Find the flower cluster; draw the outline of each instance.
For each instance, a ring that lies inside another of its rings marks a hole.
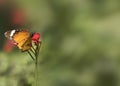
[[[40,43],[40,33],[34,33],[32,36],[32,41],[36,44]]]
[[[38,56],[41,44],[40,37],[40,33],[33,33],[31,38],[32,42],[33,42],[31,47],[28,51],[28,53],[32,58],[35,62],[36,64]]]

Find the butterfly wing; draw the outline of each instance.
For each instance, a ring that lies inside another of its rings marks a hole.
[[[32,45],[31,42],[31,38],[28,38],[21,47],[21,51],[26,51],[30,49]]]
[[[13,39],[17,44],[18,48],[22,50],[22,51],[26,51],[27,50],[31,47],[31,43],[30,34],[28,31],[22,31],[15,33],[13,37]]]

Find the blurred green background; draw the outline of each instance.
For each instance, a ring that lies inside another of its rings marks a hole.
[[[27,18],[30,22],[30,26],[28,25],[19,26],[20,29],[22,27],[29,28],[29,26],[31,31],[36,32],[40,32],[41,34],[42,45],[41,50],[39,57],[39,86],[120,86],[120,1],[118,0],[9,0],[14,2],[14,6],[19,6],[27,13]],[[34,64],[32,60],[28,54],[20,52],[20,50],[14,50],[8,53],[2,50],[1,50],[0,55],[0,86],[31,86],[34,82]],[[0,11],[0,25],[1,35],[0,40],[5,40],[4,33],[7,30],[11,28],[16,28],[16,25],[11,26],[8,18],[4,17],[8,11],[3,10],[10,10],[11,3],[6,2]],[[1,49],[5,42],[1,41]]]

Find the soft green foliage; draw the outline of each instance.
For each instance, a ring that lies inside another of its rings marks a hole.
[[[27,11],[29,19],[34,23],[31,30],[34,31],[40,31],[41,35],[42,44],[41,51],[39,57],[39,86],[119,86],[120,74],[120,44],[120,9],[119,0],[30,0],[32,1],[26,0],[15,0]],[[23,53],[16,51],[14,51],[11,53],[0,52],[0,86],[32,86],[32,83],[34,83],[34,64],[31,59],[27,53]]]

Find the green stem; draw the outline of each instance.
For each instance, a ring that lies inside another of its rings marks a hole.
[[[37,50],[35,49],[34,46],[30,47],[34,50],[33,51]]]
[[[34,52],[31,48],[30,50],[35,56],[35,50]]]
[[[35,60],[36,58],[35,63],[35,86],[38,86],[38,75],[39,77],[38,72],[38,57],[41,45],[41,44],[40,42],[37,46],[36,44],[35,56]]]
[[[29,50],[28,53],[33,60],[34,62],[35,60],[35,59],[30,52]]]
[[[38,57],[36,57],[35,66],[35,86],[38,86]]]

